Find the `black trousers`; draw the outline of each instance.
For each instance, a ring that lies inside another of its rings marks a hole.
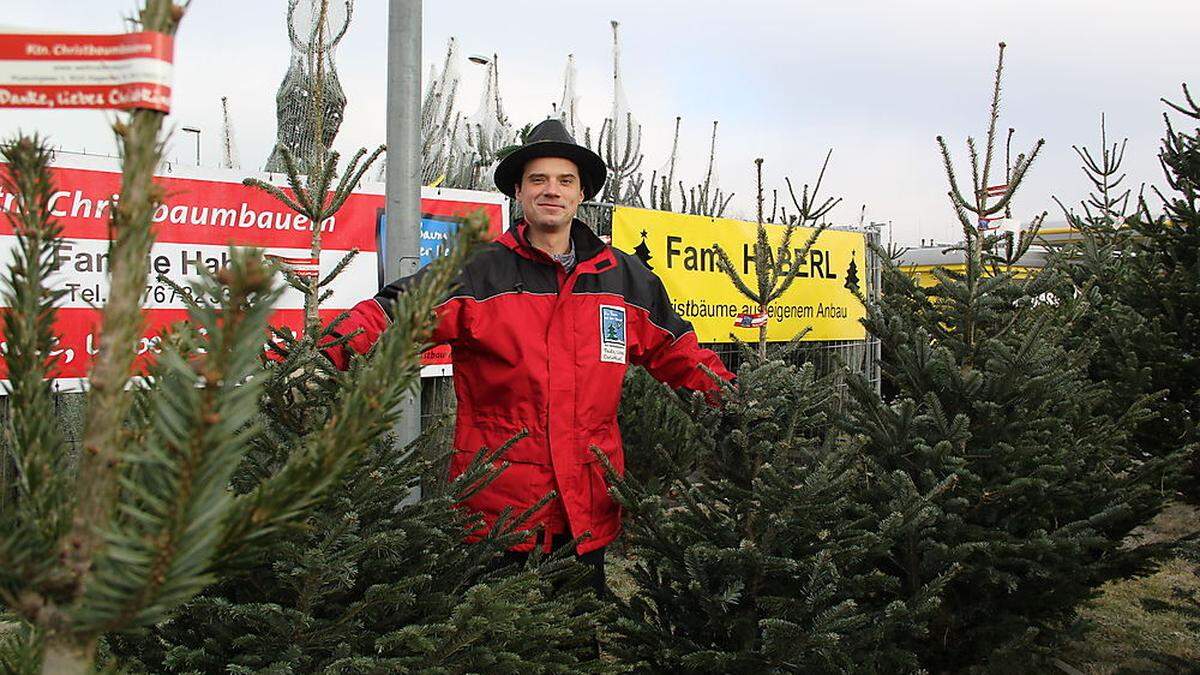
[[[595,590],[597,597],[601,598],[605,597],[608,591],[606,582],[605,565],[605,547],[596,550],[590,551],[581,555],[576,553],[576,559],[581,563],[587,566],[590,570],[589,585]],[[531,554],[523,552],[508,551],[504,557],[504,563],[524,563]],[[554,535],[551,541],[551,550],[556,551],[570,543],[573,539],[566,535]]]

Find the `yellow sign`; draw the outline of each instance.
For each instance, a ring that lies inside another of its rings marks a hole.
[[[737,290],[720,267],[713,245],[720,244],[749,288],[757,289],[755,266],[756,228],[754,223],[631,208],[619,207],[613,213],[612,245],[638,257],[662,279],[677,313],[693,324],[700,342],[732,342],[731,333],[745,340],[758,339],[758,328],[735,328],[739,314],[754,314],[760,310]],[[805,328],[812,328],[804,340],[864,340],[866,331],[860,322],[866,310],[852,292],[851,287],[866,295],[865,236],[861,233],[826,230],[819,236],[790,288],[769,307],[768,340],[788,341]],[[781,225],[768,225],[768,237],[774,251],[780,245],[785,228]],[[814,230],[797,227],[792,239],[794,249],[801,249]]]

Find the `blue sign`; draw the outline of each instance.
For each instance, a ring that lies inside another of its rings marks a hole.
[[[463,218],[437,215],[425,213],[421,218],[419,266],[424,267],[445,252],[444,245],[453,238]],[[386,210],[381,207],[378,211],[378,227],[377,231],[379,283],[381,288],[395,279],[385,279],[384,263],[387,258],[386,241]]]

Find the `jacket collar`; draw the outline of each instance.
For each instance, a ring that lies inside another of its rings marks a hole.
[[[576,218],[572,220],[570,236],[575,248],[577,267],[590,262],[597,262],[601,258],[611,256],[607,245],[582,221]],[[527,239],[528,225],[522,219],[496,240],[526,258],[550,263],[554,263],[549,255],[532,245]]]

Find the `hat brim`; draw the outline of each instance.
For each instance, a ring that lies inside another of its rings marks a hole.
[[[511,198],[515,198],[515,189],[522,179],[525,164],[530,160],[545,157],[558,157],[570,160],[578,167],[583,188],[584,200],[591,200],[602,189],[607,177],[607,168],[602,159],[594,152],[584,146],[558,141],[537,141],[520,147],[505,157],[497,166],[494,172],[494,182],[498,190]]]

